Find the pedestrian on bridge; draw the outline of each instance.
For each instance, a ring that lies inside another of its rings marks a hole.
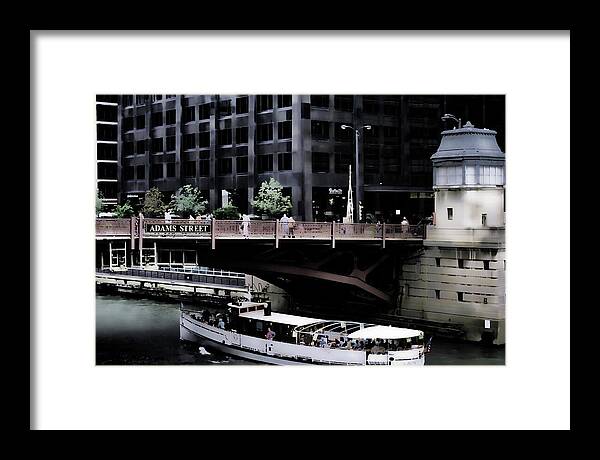
[[[244,214],[243,214],[241,226],[242,236],[243,234],[244,238],[248,238],[249,236],[249,229],[250,219],[248,215]]]
[[[289,218],[288,218],[286,213],[285,212],[283,216],[280,220],[281,226],[282,224],[283,236],[284,238],[289,236]]]

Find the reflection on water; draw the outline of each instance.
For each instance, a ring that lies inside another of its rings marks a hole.
[[[96,364],[115,365],[161,364],[165,365],[188,364],[206,364],[253,365],[254,363],[220,354],[203,354],[196,343],[179,342],[179,304],[175,302],[127,298],[119,296],[96,294]],[[505,347],[489,347],[478,344],[455,341],[435,337],[432,343],[432,351],[426,356],[426,364],[460,365],[505,364]]]

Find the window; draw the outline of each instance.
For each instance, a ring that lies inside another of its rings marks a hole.
[[[236,99],[236,113],[241,114],[248,113],[248,108],[249,104],[248,103],[248,98],[247,96],[245,97],[240,97]]]
[[[292,170],[292,154],[289,152],[278,153],[278,171]]]
[[[152,113],[151,120],[151,126],[154,127],[162,126],[163,124],[163,113],[161,112],[154,112],[156,113]]]
[[[261,173],[273,171],[273,154],[265,154],[263,155],[256,155],[257,173]]]
[[[232,158],[219,158],[217,162],[217,174],[220,175],[231,174],[232,172]]]
[[[212,104],[208,103],[199,106],[199,120],[203,120],[208,119],[210,118],[211,110],[211,105]]]
[[[144,155],[146,152],[146,144],[145,140],[138,140],[136,143],[136,151],[138,155]]]
[[[131,95],[123,95],[122,98],[122,102],[124,107],[132,106],[133,104],[133,96]]]
[[[97,160],[117,160],[117,144],[97,144]]]
[[[335,110],[341,111],[352,112],[354,107],[354,97],[351,95],[342,95],[340,96],[334,96],[334,106]]]
[[[257,112],[262,112],[264,111],[273,109],[273,96],[269,95],[262,95],[260,96],[256,96],[256,102]]]
[[[453,208],[447,208],[447,212],[448,220],[453,220]]]
[[[133,180],[134,178],[134,167],[132,166],[128,166],[126,167],[125,168],[125,173],[124,171],[125,180]]]
[[[292,96],[290,95],[278,95],[278,107],[281,108],[286,107],[290,107],[292,104]]]
[[[152,178],[155,179],[162,179],[163,177],[163,164],[153,164],[152,167]]]
[[[462,178],[463,168],[460,166],[449,166],[445,167],[440,167],[436,168],[436,174],[435,185],[459,185],[463,183],[463,176]]]
[[[237,157],[236,160],[236,173],[239,174],[246,174],[248,171],[248,158],[247,156],[243,156],[241,157]]]
[[[399,115],[400,111],[400,106],[398,102],[392,101],[384,101],[384,115],[389,116],[395,116]]]
[[[435,293],[435,297],[436,299],[440,299],[440,290],[437,290],[436,288]]]
[[[473,166],[466,165],[468,166],[465,166],[465,184],[470,185],[476,184],[475,168],[474,164]]]
[[[97,105],[96,108],[97,117],[97,121],[117,122],[118,117],[118,111],[116,106]]]
[[[504,181],[504,168],[496,166],[480,166],[480,184],[489,185],[503,185]]]
[[[379,172],[380,166],[380,154],[378,146],[366,146],[364,149],[364,155],[365,173],[375,173]]]
[[[200,148],[210,147],[210,132],[200,132],[199,135],[199,144],[198,144]]]
[[[311,95],[310,98],[310,102],[312,107],[320,108],[324,108],[328,109],[329,107],[329,96],[327,95]]]
[[[175,163],[171,162],[172,163],[167,163],[167,177],[175,177]]]
[[[278,122],[278,135],[279,139],[288,139],[292,138],[292,123],[293,122],[289,121]]]
[[[484,270],[488,270],[490,269],[489,260],[484,260],[483,262]]]
[[[133,117],[124,117],[122,121],[122,127],[123,131],[129,131],[133,130]]]
[[[195,106],[192,106],[188,107],[184,107],[182,116],[183,120],[181,120],[185,123],[192,122],[190,121],[195,121]]]
[[[329,122],[323,121],[319,121],[313,120],[311,123],[311,132],[313,139],[324,140],[329,140]]]
[[[203,159],[199,160],[199,176],[204,177],[209,176],[210,170],[210,160],[206,159]]]
[[[441,258],[437,257],[435,259],[436,263],[436,267],[440,267],[441,263]]]
[[[145,179],[145,166],[143,165],[138,165],[136,168],[136,172],[137,178],[138,180],[143,179]]]
[[[127,156],[128,155],[133,155],[134,153],[134,143],[132,142],[124,142],[123,147],[123,154]]]
[[[248,141],[248,127],[239,127],[237,128],[236,129],[236,144],[240,144],[247,143]]]
[[[136,129],[144,129],[145,127],[145,115],[138,115],[136,118]]]
[[[368,113],[377,113],[379,108],[379,103],[376,97],[370,97],[366,96],[364,97],[363,98],[363,112]]]
[[[177,110],[174,109],[166,111],[166,125],[172,125],[176,124],[176,111]]]
[[[196,141],[194,132],[189,134],[184,134],[182,137],[182,142],[184,151],[185,150],[195,149],[196,147]]]
[[[399,128],[394,126],[393,127],[389,126],[385,126],[384,129],[384,138],[386,138],[386,142],[388,138],[395,138],[399,137]]]
[[[195,177],[196,175],[196,162],[194,161],[185,161],[183,164],[183,176],[186,177]]]
[[[226,129],[222,130],[217,131],[217,141],[219,145],[231,145],[232,143],[232,129]]]
[[[349,170],[349,166],[351,163],[351,154],[344,152],[335,152],[335,172],[338,173],[348,174]]]
[[[464,268],[464,260],[462,259],[457,259],[458,264],[458,268]]]
[[[148,95],[136,95],[136,105],[142,105],[146,103],[148,101],[149,97]]]
[[[166,151],[168,152],[175,151],[176,149],[176,140],[175,136],[167,136],[166,139]]]
[[[151,102],[155,102],[163,100],[162,99],[162,95],[151,95]]]
[[[219,117],[221,117],[228,116],[232,114],[231,104],[231,100],[220,100],[218,105],[219,113]]]
[[[487,226],[487,215],[486,213],[482,213],[482,226]]]
[[[353,129],[348,128],[344,129],[340,128],[345,124],[343,123],[335,123],[334,132],[335,140],[345,142],[352,141],[355,133]]]
[[[312,169],[313,173],[329,173],[329,152],[312,152]]]
[[[257,125],[256,131],[257,137],[257,141],[260,142],[268,141],[273,139],[273,127],[272,123],[268,123],[266,124],[261,124]]]
[[[301,119],[310,119],[311,117],[311,108],[310,104],[306,103],[302,103],[301,106]]]
[[[163,138],[154,138],[153,137],[151,147],[152,145],[152,153],[162,153],[163,151]]]
[[[464,301],[464,293],[462,292],[457,292],[458,300],[459,301]]]

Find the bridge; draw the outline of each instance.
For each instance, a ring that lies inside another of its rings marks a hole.
[[[183,239],[206,240],[211,242],[211,248],[215,249],[216,240],[246,239],[255,240],[273,240],[276,249],[282,239],[321,241],[327,241],[335,248],[336,241],[345,240],[380,242],[384,249],[388,241],[422,241],[425,237],[425,225],[418,225],[318,222],[296,222],[289,224],[278,221],[249,221],[245,230],[241,220],[226,220],[158,219],[146,219],[140,216],[139,218],[121,219],[100,218],[96,220],[96,239],[137,239]]]
[[[402,297],[402,286],[397,285],[403,261],[416,255],[422,248],[427,228],[423,225],[380,224],[321,222],[294,222],[293,226],[277,220],[243,222],[239,220],[150,219],[141,216],[128,219],[114,219],[100,218],[96,220],[97,267],[111,270],[120,267],[148,266],[163,267],[210,266],[255,275],[281,288],[303,302],[319,299],[323,303],[334,305],[379,306],[387,310],[398,305],[398,299]]]

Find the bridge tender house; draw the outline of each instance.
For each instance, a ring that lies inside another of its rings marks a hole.
[[[151,224],[149,225],[145,225],[144,232],[149,233],[206,233],[210,231],[209,227],[208,225],[190,224]]]

